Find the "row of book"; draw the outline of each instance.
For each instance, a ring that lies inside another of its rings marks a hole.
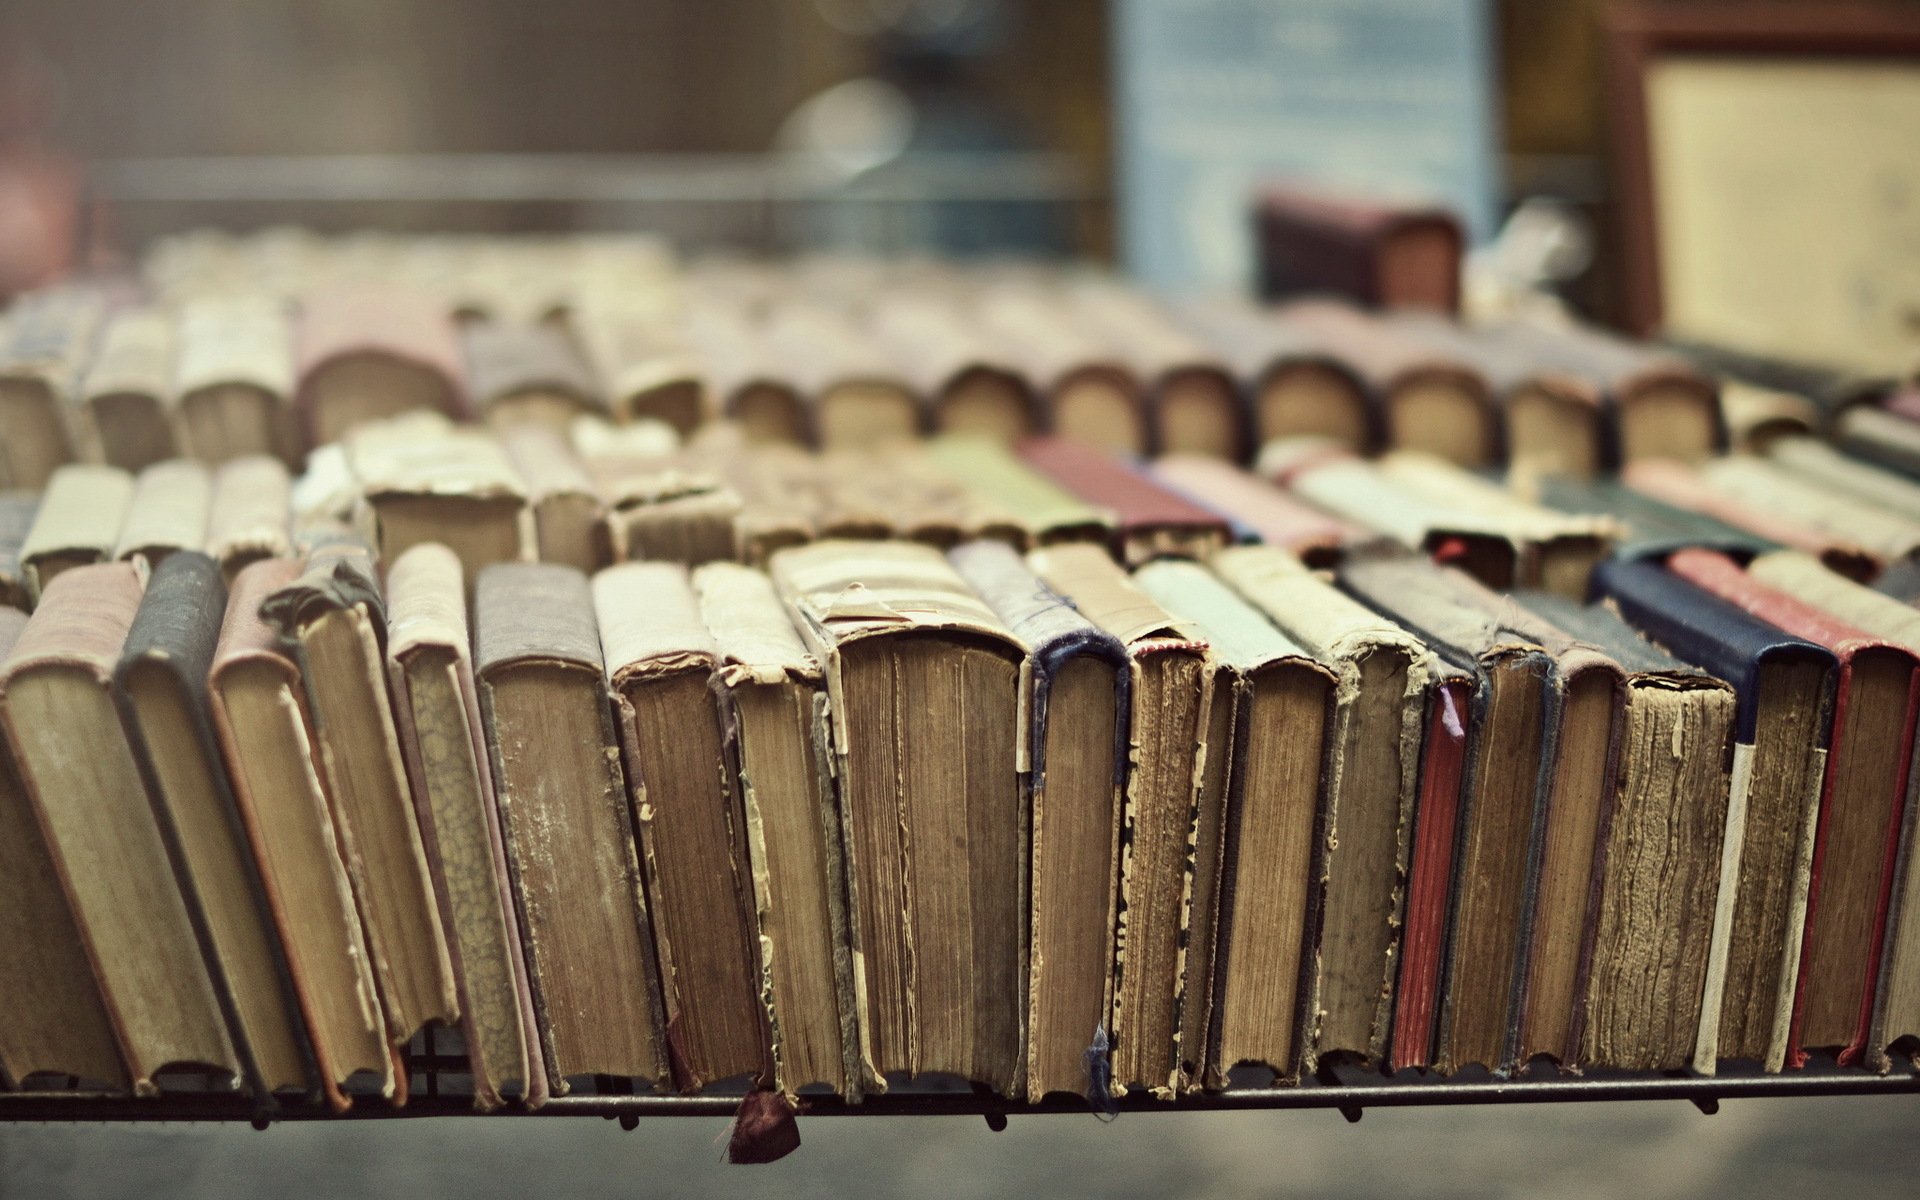
[[[945,431],[1012,439],[1045,432],[1122,454],[1198,453],[1242,461],[1271,439],[1321,435],[1361,454],[1388,448],[1427,451],[1461,465],[1585,476],[1647,458],[1706,459],[1728,444],[1717,376],[1685,357],[1559,321],[1531,318],[1468,326],[1417,310],[1374,314],[1335,300],[1305,299],[1268,310],[1230,299],[1157,300],[1091,268],[815,260],[781,263],[674,259],[647,239],[313,239],[283,232],[236,240],[200,234],[160,245],[140,274],[66,285],[18,299],[0,327],[0,486],[40,489],[56,466],[75,461],[137,469],[180,454],[214,462],[253,453],[274,453],[290,465],[359,424],[418,408],[466,421],[662,420],[684,438],[714,418],[733,419],[750,441],[855,450]],[[1752,423],[1811,420],[1806,401],[1746,386],[1737,394]],[[1834,379],[1819,385],[1838,411],[1860,407],[1871,440],[1883,387]]]
[[[459,1031],[480,1107],[588,1086],[828,1088],[854,1098],[908,1075],[955,1075],[1009,1096],[1218,1088],[1243,1063],[1287,1079],[1345,1057],[1392,1069],[1511,1071],[1543,1055],[1569,1069],[1711,1070],[1727,1059],[1783,1070],[1818,1052],[1878,1064],[1920,1032],[1920,873],[1909,870],[1920,629],[1899,589],[1920,544],[1912,481],[1801,438],[1776,438],[1766,455],[1637,464],[1618,480],[1537,479],[1532,501],[1430,453],[1361,458],[1325,438],[1270,443],[1256,475],[1205,455],[1127,463],[1066,439],[952,440],[853,459],[758,445],[721,426],[681,443],[659,425],[532,424],[491,434],[418,415],[356,428],[293,480],[274,458],[59,468],[45,496],[14,496],[0,561],[12,605],[1,617],[1,1067],[11,1083],[146,1092],[235,1077],[259,1095],[406,1098],[402,1049],[426,1027]],[[573,541],[551,541],[523,469],[525,437],[588,481]]]

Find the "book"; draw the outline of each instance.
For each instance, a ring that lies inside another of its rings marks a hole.
[[[580,1076],[602,1075],[664,1083],[668,1074],[665,1028],[631,808],[607,694],[599,636],[587,580],[579,571],[558,564],[498,564],[482,571],[475,590],[474,645],[480,707],[538,1029],[538,1044],[551,1095],[565,1095]]]
[[[83,458],[136,472],[177,453],[173,426],[174,334],[172,318],[161,309],[132,306],[115,312],[105,323],[81,381],[75,423]]]
[[[207,716],[208,677],[228,596],[216,561],[187,547],[155,564],[114,672],[113,689],[122,724],[245,1079],[260,1106],[272,1105],[274,1092],[317,1092],[315,1067],[284,950],[270,918],[265,888]]]
[[[563,434],[575,415],[604,413],[607,407],[598,382],[566,327],[557,323],[480,320],[463,323],[460,330],[464,360],[476,406],[485,420],[503,433],[522,422],[543,425]]]
[[[1258,542],[1280,547],[1319,568],[1336,564],[1350,546],[1367,541],[1371,535],[1306,503],[1237,466],[1209,455],[1164,455],[1152,462],[1148,470],[1156,481],[1220,515],[1233,525],[1236,542]]]
[[[1114,550],[1128,565],[1136,565],[1162,555],[1203,558],[1230,543],[1232,534],[1221,517],[1152,481],[1146,474],[1090,446],[1061,436],[1025,439],[1016,449],[1022,460],[1085,502],[1114,513]]]
[[[808,1084],[823,1084],[851,1100],[860,1096],[867,1081],[862,1077],[848,923],[842,826],[830,769],[831,747],[826,693],[819,664],[806,649],[776,589],[762,572],[732,563],[712,563],[691,575],[703,622],[714,640],[717,658],[716,689],[720,698],[730,777],[737,779],[742,802],[775,1084],[790,1096]]]
[[[0,490],[0,608],[11,608],[23,612],[31,608],[32,600],[22,560],[22,554],[40,505],[40,496],[32,491]]]
[[[1202,628],[1216,656],[1215,707],[1230,714],[1226,736],[1209,744],[1208,774],[1224,786],[1205,793],[1196,834],[1196,861],[1181,1038],[1182,1073],[1211,1087],[1225,1086],[1229,1070],[1244,1064],[1263,1064],[1277,1080],[1293,1078],[1301,1051],[1302,1004],[1311,978],[1311,934],[1322,906],[1318,885],[1326,837],[1326,765],[1331,759],[1336,673],[1200,565],[1166,559],[1140,568],[1135,581],[1149,596]]]
[[[208,676],[210,719],[266,897],[266,910],[285,953],[288,971],[325,1097],[334,1110],[349,1104],[344,1087],[357,1076],[397,1103],[406,1099],[407,1080],[388,1038],[365,935],[348,876],[300,670],[275,629],[258,615],[262,601],[298,577],[304,564],[288,557],[254,562],[236,573]]]
[[[691,350],[698,359],[709,393],[709,403],[721,418],[737,425],[753,444],[810,445],[814,442],[810,408],[791,381],[781,377],[780,363],[761,338],[756,320],[738,302],[707,297],[691,301],[685,315],[685,333]]]
[[[1027,926],[1021,883],[1027,864],[1019,760],[1019,683],[1026,657],[1022,646],[934,548],[910,543],[822,542],[781,551],[772,558],[771,571],[824,673],[832,703],[832,750],[844,822],[862,1061],[882,1090],[889,1074],[953,1073],[1008,1097],[1020,1093],[1020,1014]]]
[[[1920,520],[1920,482],[1845,454],[1824,440],[1811,436],[1780,437],[1769,444],[1765,455],[1768,461],[1817,486],[1837,490],[1851,498],[1892,512],[1909,520]]]
[[[1540,323],[1515,319],[1478,326],[1455,334],[1489,378],[1499,395],[1504,418],[1509,469],[1521,477],[1569,477],[1587,479],[1614,465],[1615,444],[1611,398],[1603,386],[1589,375],[1570,368],[1554,351],[1556,344],[1544,337]]]
[[[1081,499],[1029,465],[1008,449],[982,438],[949,435],[928,440],[925,448],[926,462],[934,470],[968,490],[985,509],[1005,514],[1007,521],[1020,531],[1022,541],[1027,548],[1067,541],[1092,541],[1105,545],[1113,535],[1114,515]]]
[[[1777,543],[1697,510],[1667,503],[1611,479],[1578,479],[1562,476],[1539,477],[1530,489],[1539,503],[1566,513],[1605,517],[1613,523],[1612,557],[1622,559],[1659,558],[1690,545],[1715,549],[1742,558],[1776,549]]]
[[[1805,479],[1765,460],[1739,455],[1701,463],[1697,469],[1700,480],[1733,503],[1768,514],[1782,514],[1837,542],[1857,545],[1884,563],[1911,558],[1920,553],[1920,521],[1875,503]]]
[[[260,613],[292,647],[307,696],[317,758],[333,809],[339,848],[364,926],[389,1039],[398,1048],[429,1022],[455,1023],[459,1001],[396,727],[386,673],[387,618],[371,552],[363,543],[346,539],[316,546],[309,554],[303,572],[260,601]]]
[[[1151,435],[1142,382],[1100,340],[1072,320],[1061,297],[1031,283],[1006,280],[983,286],[974,300],[975,321],[1019,368],[1041,398],[1045,428],[1057,437],[1118,454],[1141,455],[1151,452]]]
[[[451,316],[438,301],[403,286],[381,287],[339,285],[312,290],[303,296],[295,328],[296,389],[292,403],[308,447],[337,441],[353,427],[419,409],[439,412],[458,419],[469,411],[459,339]]]
[[[1563,664],[1566,692],[1545,841],[1522,1034],[1522,1057],[1546,1052],[1562,1065],[1676,1071],[1695,1064],[1726,830],[1736,697],[1732,686],[1659,651],[1604,607],[1582,605],[1548,593],[1517,593],[1542,642]]]
[[[586,454],[584,463],[605,507],[607,533],[614,561],[659,560],[695,565],[734,558],[736,550],[735,523],[745,509],[740,494],[703,463],[686,459],[656,460]]]
[[[361,489],[355,517],[361,532],[383,561],[391,562],[410,547],[426,542],[444,543],[458,555],[467,579],[488,565],[532,557],[536,537],[521,478],[498,441],[478,429],[458,428],[421,438],[408,428],[373,425],[358,429],[347,441],[348,456]]]
[[[300,435],[290,399],[295,389],[294,321],[285,305],[278,298],[251,294],[186,300],[178,309],[172,384],[177,400],[175,415],[176,436],[183,451],[212,464],[239,457],[266,453],[290,465],[300,462]]]
[[[1302,1070],[1314,1072],[1322,1057],[1340,1054],[1378,1063],[1388,1054],[1413,825],[1421,780],[1421,748],[1432,659],[1421,641],[1316,576],[1299,559],[1274,547],[1249,546],[1223,551],[1212,562],[1222,578],[1335,675],[1337,683],[1327,733],[1326,784],[1321,853],[1310,899],[1314,913],[1303,989]]]
[[[666,1036],[676,1085],[686,1092],[741,1075],[762,1083],[770,1073],[767,1030],[760,995],[762,979],[745,821],[736,781],[726,769],[720,700],[710,685],[719,660],[683,565],[670,563],[626,563],[596,574],[591,586],[637,826],[666,1014]]]
[[[1920,425],[1909,418],[1876,406],[1863,404],[1846,408],[1834,419],[1833,438],[1837,446],[1848,453],[1911,477],[1920,476]]]
[[[213,495],[213,478],[207,467],[196,459],[163,459],[144,468],[137,477],[111,557],[123,560],[138,557],[151,569],[178,549],[199,552],[205,550]]]
[[[20,551],[20,561],[29,594],[36,602],[55,578],[67,569],[111,559],[134,488],[132,476],[117,467],[74,464],[56,469],[41,496],[39,507]]]
[[[1596,573],[1596,590],[1632,624],[1664,649],[1734,685],[1738,699],[1722,865],[1704,987],[1695,1068],[1708,1071],[1718,1059],[1750,1060],[1777,1071],[1787,1054],[1807,902],[1808,875],[1830,731],[1835,659],[1827,649],[1784,633],[1647,560],[1605,563]]]
[[[1036,574],[1088,619],[1119,641],[1128,651],[1131,759],[1123,801],[1119,918],[1116,933],[1111,1082],[1117,1093],[1137,1086],[1166,1098],[1190,1086],[1182,1068],[1189,938],[1209,936],[1191,927],[1198,816],[1202,806],[1209,756],[1226,752],[1212,740],[1220,725],[1214,709],[1216,661],[1202,631],[1158,606],[1099,546],[1069,544],[1032,550],[1028,559]]]
[[[205,540],[206,552],[219,561],[229,583],[250,563],[268,558],[287,557],[293,553],[290,526],[293,482],[281,460],[263,453],[231,457],[214,469]]]
[[[1081,324],[1106,344],[1141,384],[1149,417],[1148,443],[1152,452],[1205,454],[1235,462],[1245,458],[1248,440],[1245,413],[1239,383],[1224,360],[1177,322],[1159,304],[1135,290],[1099,277],[1073,279],[1068,289],[1070,307]]]
[[[612,562],[611,539],[599,495],[588,473],[564,434],[536,423],[520,422],[500,432],[500,443],[525,492],[533,528],[533,544],[539,560],[566,565],[590,573]]]
[[[1124,647],[1041,581],[1016,550],[1000,542],[976,541],[954,548],[949,556],[955,568],[1028,649],[1024,705],[1030,724],[1021,744],[1028,790],[1031,918],[1025,1015],[1026,1095],[1036,1101],[1051,1093],[1086,1093],[1094,1087],[1086,1059],[1109,1039],[1112,1011],[1123,789],[1127,773],[1130,700],[1128,661]]]
[[[865,318],[876,339],[919,393],[928,398],[930,426],[934,431],[1008,444],[1040,430],[1039,404],[1030,384],[982,333],[968,321],[958,305],[910,292],[871,307]]]
[[[34,816],[47,842],[99,986],[135,1094],[157,1094],[163,1069],[203,1070],[216,1082],[235,1080],[242,1071],[139,772],[114,708],[110,680],[142,597],[141,579],[130,563],[100,563],[71,569],[51,584],[0,670],[0,718]]]
[[[535,1107],[547,1096],[518,917],[509,888],[503,837],[473,673],[464,579],[458,557],[442,544],[423,543],[399,555],[388,571],[391,623],[386,662],[396,720],[457,989],[459,1020],[477,1109],[493,1109],[514,1092]]]
[[[1221,296],[1174,302],[1173,314],[1230,366],[1248,392],[1251,444],[1255,449],[1272,440],[1303,436],[1327,438],[1357,453],[1367,453],[1377,446],[1376,414],[1367,387],[1354,372],[1307,333],[1276,320],[1268,312],[1240,299]]]
[[[595,295],[570,307],[567,323],[593,373],[607,410],[617,421],[659,420],[685,436],[705,421],[705,386],[689,348],[672,321],[645,299],[629,296],[617,300]]]
[[[1834,1050],[1842,1064],[1858,1061],[1865,1051],[1878,982],[1916,724],[1920,719],[1920,659],[1900,644],[1878,639],[1791,594],[1762,585],[1726,557],[1697,549],[1673,555],[1668,566],[1675,574],[1779,628],[1829,649],[1837,661],[1830,749],[1809,866],[1806,931],[1788,1055],[1797,1067],[1812,1049]]]
[[[1691,465],[1671,460],[1649,460],[1625,465],[1618,478],[1626,488],[1675,508],[1702,515],[1719,524],[1736,527],[1771,547],[1782,546],[1814,553],[1835,569],[1855,579],[1872,579],[1888,566],[1880,554],[1849,533],[1825,531],[1807,520],[1802,513],[1766,503],[1746,503],[1707,482]],[[1883,525],[1892,518],[1883,513],[1876,523]]]
[[[1804,395],[1761,387],[1735,379],[1722,378],[1720,382],[1722,419],[1726,423],[1729,450],[1738,453],[1766,453],[1782,439],[1804,438],[1821,432],[1825,426],[1823,411],[1815,401]]]
[[[824,448],[859,448],[913,440],[923,429],[922,399],[874,339],[849,317],[827,304],[795,299],[777,305],[767,316],[761,331],[768,353],[780,361],[782,374],[808,405],[806,425],[815,444]]]
[[[1260,294],[1269,299],[1301,294],[1337,294],[1369,307],[1422,309],[1451,314],[1459,310],[1464,236],[1458,219],[1446,209],[1375,203],[1295,189],[1270,187],[1259,193],[1255,214]]]
[[[39,490],[46,487],[55,469],[75,459],[75,448],[68,428],[67,407],[78,394],[82,376],[108,307],[98,291],[80,285],[29,292],[10,307],[4,343],[0,343],[0,425],[8,434],[0,449],[0,483],[10,488]]]
[[[70,1076],[88,1086],[112,1092],[127,1092],[130,1082],[119,1044],[49,844],[38,822],[11,750],[0,739],[0,821],[9,834],[0,840],[0,1000],[9,1016],[0,1026],[0,1073],[11,1088],[30,1088],[48,1076]],[[28,621],[24,611],[0,606],[0,663],[7,659]]]
[[[1477,1064],[1498,1075],[1516,1067],[1540,861],[1566,683],[1560,662],[1534,639],[1504,621],[1503,602],[1461,575],[1416,559],[1381,559],[1347,564],[1339,574],[1342,585],[1364,602],[1421,636],[1434,651],[1475,675],[1467,716],[1469,746],[1457,817],[1457,847],[1450,888],[1452,895],[1432,1062],[1444,1074]]]

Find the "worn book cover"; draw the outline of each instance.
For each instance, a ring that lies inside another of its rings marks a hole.
[[[110,559],[117,544],[119,532],[132,497],[134,480],[127,472],[115,467],[74,464],[56,469],[43,494],[19,556],[29,593],[37,602],[54,578],[68,569]]]
[[[420,408],[460,418],[470,411],[457,329],[443,301],[402,286],[374,287],[341,285],[315,289],[303,295],[295,328],[296,389],[293,404],[310,447],[336,441],[356,426]]]
[[[1328,438],[1356,453],[1369,453],[1378,446],[1378,420],[1371,392],[1354,371],[1306,331],[1275,320],[1263,309],[1235,296],[1174,301],[1173,314],[1229,366],[1250,394],[1251,447],[1257,448],[1275,439],[1306,436]]]
[[[82,458],[136,471],[178,453],[173,423],[175,335],[173,318],[164,310],[145,306],[122,308],[106,321],[82,379],[74,423]]]
[[[1028,464],[1083,501],[1114,513],[1114,549],[1128,565],[1137,565],[1163,555],[1203,558],[1230,543],[1232,533],[1219,515],[1154,482],[1145,473],[1099,449],[1061,437],[1029,438],[1016,447],[1020,457]]]

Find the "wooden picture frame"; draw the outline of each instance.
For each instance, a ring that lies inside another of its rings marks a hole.
[[[1604,14],[1603,48],[1607,128],[1621,263],[1620,317],[1629,330],[1644,337],[1663,330],[1671,298],[1663,277],[1662,216],[1656,165],[1658,131],[1651,127],[1649,90],[1662,64],[1697,62],[1743,66],[1829,67],[1835,64],[1871,69],[1876,62],[1920,71],[1920,6],[1794,0],[1756,3],[1624,3],[1611,6]],[[1851,214],[1807,213],[1809,237],[1822,215],[1845,221]]]

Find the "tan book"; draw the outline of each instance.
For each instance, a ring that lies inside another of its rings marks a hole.
[[[1782,439],[1801,439],[1821,432],[1826,424],[1825,413],[1819,403],[1805,395],[1761,386],[1729,377],[1720,380],[1722,416],[1728,432],[1728,447],[1735,452],[1765,454]]]
[[[461,418],[469,409],[457,331],[443,303],[412,287],[343,283],[314,290],[304,296],[295,329],[295,356],[298,384],[293,402],[309,447],[339,440],[351,428],[421,408]]]
[[[1119,924],[1117,929],[1112,1082],[1115,1088],[1145,1087],[1158,1096],[1170,1096],[1191,1082],[1183,1076],[1181,1045],[1187,950],[1196,864],[1193,852],[1207,769],[1220,728],[1214,706],[1216,662],[1201,630],[1176,618],[1143,593],[1100,546],[1064,545],[1033,550],[1028,558],[1035,572],[1082,614],[1126,646],[1129,658],[1132,762],[1124,796]]]
[[[1378,1062],[1385,1058],[1395,1000],[1412,844],[1431,658],[1422,641],[1341,592],[1281,549],[1251,546],[1226,550],[1211,563],[1222,578],[1298,644],[1336,672],[1338,683],[1329,727],[1323,853],[1314,882],[1318,932],[1309,949],[1303,1003],[1301,1070],[1314,1072],[1321,1057],[1339,1052]]]
[[[294,648],[313,720],[317,756],[333,807],[341,852],[364,924],[390,1039],[401,1047],[428,1021],[454,1022],[459,1010],[445,934],[436,904],[388,691],[385,660],[386,614],[369,549],[349,540],[323,546],[310,553],[304,572],[262,601],[260,612]]]
[[[38,823],[13,753],[0,741],[0,822],[9,834],[0,840],[0,1001],[9,1017],[0,1027],[0,1067],[11,1087],[32,1088],[49,1076],[71,1076],[85,1086],[124,1093],[130,1085],[118,1042],[45,834]],[[24,612],[0,607],[0,662],[8,658],[27,621]]]
[[[743,510],[742,497],[717,474],[696,461],[682,459],[633,461],[625,458],[588,456],[585,464],[606,509],[606,522],[614,561],[659,560],[694,565],[735,557],[734,523]]]
[[[418,438],[392,426],[367,426],[347,440],[348,453],[362,496],[355,515],[363,536],[376,547],[381,560],[389,563],[414,545],[432,541],[446,545],[458,555],[468,579],[492,563],[517,561],[532,557],[535,534],[521,479],[500,443],[487,433],[471,428],[451,429],[436,437]]]
[[[206,547],[213,492],[213,478],[207,467],[196,459],[166,459],[143,468],[137,477],[112,557],[121,561],[138,557],[151,569],[175,550],[203,551]]]
[[[574,416],[606,413],[606,403],[597,380],[568,329],[563,324],[485,320],[466,322],[461,329],[462,346],[475,405],[488,423],[502,431],[519,424],[532,423],[563,433]]]
[[[82,381],[76,423],[85,458],[134,471],[177,454],[173,425],[174,331],[172,318],[162,309],[128,308],[115,313],[106,323]]]
[[[1143,383],[1150,414],[1151,445],[1156,453],[1188,453],[1205,455],[1238,462],[1246,455],[1247,433],[1239,385],[1226,361],[1171,317],[1154,299],[1111,279],[1097,276],[1075,280],[1068,288],[1073,314],[1093,335],[1106,343]]]
[[[68,429],[67,407],[79,393],[82,375],[107,310],[103,297],[91,289],[70,286],[30,293],[18,299],[10,310],[5,342],[0,347],[0,426],[7,434],[0,446],[0,482],[13,489],[44,489],[56,468],[75,459],[75,447]]]
[[[1813,524],[1805,515],[1786,508],[1742,501],[1734,494],[1713,485],[1694,466],[1675,460],[1650,459],[1624,464],[1619,477],[1623,486],[1652,500],[1733,527],[1769,543],[1817,554],[1824,562],[1856,579],[1874,579],[1890,565],[1883,555],[1852,534],[1827,523],[1824,528]],[[1882,514],[1879,524],[1893,515]]]
[[[598,297],[573,306],[567,321],[590,366],[608,410],[621,422],[648,419],[662,421],[684,437],[706,420],[704,383],[696,359],[673,320],[646,303],[612,302]]]
[[[783,377],[777,356],[768,352],[756,317],[742,303],[711,298],[691,298],[685,318],[685,333],[708,386],[708,410],[738,425],[748,441],[757,444],[811,445],[814,440],[809,406],[791,381]]]
[[[1229,364],[1250,394],[1251,445],[1256,448],[1271,440],[1303,436],[1328,438],[1356,453],[1369,452],[1377,442],[1376,419],[1368,389],[1354,372],[1306,333],[1275,319],[1270,312],[1238,297],[1209,297],[1175,304],[1175,317]]]
[[[1020,544],[1029,547],[1076,541],[1106,544],[1114,536],[1115,514],[1086,502],[1021,460],[1016,453],[987,439],[965,436],[942,436],[926,442],[925,461],[934,470],[967,489],[985,516],[975,524],[984,533],[989,522],[1018,531]]]
[[[692,448],[694,459],[726,481],[728,489],[738,497],[739,507],[731,516],[735,559],[761,568],[777,550],[813,540],[819,533],[819,516],[824,504],[823,466],[819,455],[794,445],[743,441],[736,427],[729,424],[708,425]]]
[[[762,572],[734,564],[714,563],[696,570],[692,578],[703,620],[714,641],[730,776],[738,780],[760,947],[760,960],[776,1085],[789,1095],[809,1084],[822,1084],[852,1100],[866,1084],[860,1073],[841,823],[830,767],[830,728],[824,683],[818,662],[808,653],[776,589]]]
[[[762,335],[796,391],[809,401],[811,412],[810,428],[818,445],[824,448],[867,448],[918,438],[923,426],[922,398],[874,339],[845,315],[823,304],[797,300],[778,305],[766,320]]]
[[[552,1094],[565,1094],[579,1077],[598,1074],[664,1083],[669,1071],[641,871],[635,852],[635,827],[607,697],[600,643],[588,584],[581,572],[554,564],[500,564],[483,571],[475,592],[475,640],[479,695],[509,869],[520,916],[541,1052]]]
[[[230,584],[244,566],[261,559],[287,557],[293,553],[290,532],[292,482],[282,461],[264,453],[231,457],[214,471],[205,550],[220,563]]]
[[[241,1070],[141,779],[115,710],[109,683],[142,594],[140,575],[131,564],[78,566],[53,583],[0,669],[0,714],[15,763],[78,925],[136,1094],[157,1093],[163,1068],[204,1069],[231,1082]]]
[[[523,488],[532,520],[535,550],[540,561],[558,563],[590,573],[612,562],[612,547],[602,502],[589,474],[565,434],[538,423],[519,422],[500,432],[500,443]]]
[[[711,682],[719,660],[683,565],[668,563],[627,563],[596,574],[592,584],[608,678],[626,761],[648,891],[677,1086],[686,1092],[741,1075],[760,1083],[769,1074],[768,1033],[760,1001],[761,971],[745,822],[736,783],[725,768],[722,716]]]
[[[134,481],[128,473],[116,467],[73,464],[54,470],[20,553],[21,566],[29,592],[37,600],[54,578],[68,569],[111,559],[133,493]]]
[[[874,335],[919,393],[929,398],[931,427],[942,433],[981,437],[1006,444],[1039,430],[1037,402],[1026,379],[997,352],[992,342],[965,318],[958,305],[911,291],[873,306],[866,317]]]
[[[1055,435],[1111,452],[1136,456],[1150,452],[1152,435],[1142,382],[1100,339],[1074,322],[1062,297],[1046,288],[1016,283],[1005,286],[990,284],[981,288],[975,300],[977,322],[1018,367],[1042,399],[1046,427]]]
[[[22,553],[36,517],[40,501],[39,493],[15,490],[0,491],[0,607],[8,607],[25,612],[33,606],[22,560]]]
[[[288,967],[325,1093],[334,1108],[347,1106],[343,1086],[356,1075],[373,1079],[381,1095],[404,1101],[407,1081],[387,1037],[366,940],[345,866],[299,668],[281,644],[278,632],[257,615],[261,601],[299,576],[302,563],[285,558],[254,563],[237,574],[209,675],[209,708],[245,833],[259,869],[274,927],[287,955]]]
[[[1817,482],[1809,481],[1760,458],[1733,456],[1701,463],[1697,468],[1700,480],[1735,504],[1766,514],[1781,513],[1835,540],[1849,540],[1888,563],[1920,554],[1920,520]]]
[[[254,293],[191,300],[179,307],[173,380],[176,435],[184,451],[213,464],[244,456],[267,454],[293,465],[300,460],[300,436],[290,399],[295,386],[293,319],[285,304],[274,297]]]
[[[772,571],[823,669],[833,712],[832,748],[845,820],[862,1061],[876,1080],[895,1072],[955,1074],[1010,1097],[1020,1091],[1020,1005],[1026,922],[1021,883],[1025,858],[1019,763],[1019,686],[1025,650],[934,549],[910,543],[820,542],[775,554]]]
[[[389,568],[391,628],[387,664],[396,716],[458,990],[460,1020],[477,1109],[492,1109],[503,1103],[503,1093],[517,1093],[535,1105],[546,1095],[517,916],[507,874],[504,846],[473,676],[464,584],[459,559],[445,546],[427,542],[403,553]]]
[[[1910,521],[1920,521],[1920,482],[1844,454],[1823,439],[1812,436],[1783,436],[1768,443],[1766,460],[1821,488],[1837,491],[1848,497],[1886,510]]]
[[[1319,907],[1317,861],[1324,852],[1323,768],[1334,716],[1336,675],[1209,571],[1195,564],[1165,560],[1142,567],[1135,578],[1142,591],[1202,628],[1218,660],[1214,708],[1231,713],[1208,749],[1207,782],[1196,834],[1196,860],[1181,1033],[1183,1073],[1212,1087],[1225,1086],[1228,1071],[1245,1063],[1267,1066],[1277,1079],[1293,1079],[1300,1054],[1303,965],[1310,955],[1309,934]]]

